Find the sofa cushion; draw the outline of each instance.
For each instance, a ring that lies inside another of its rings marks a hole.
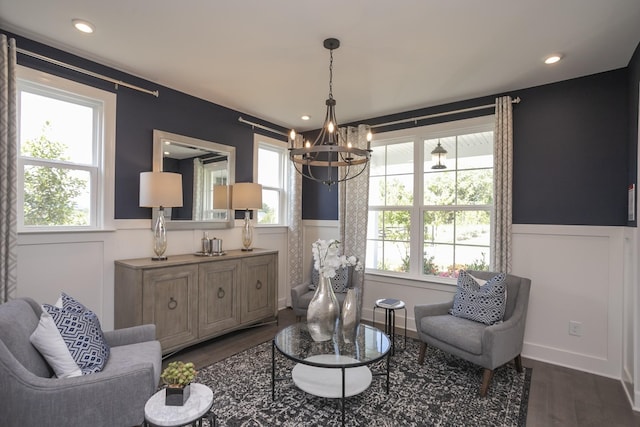
[[[482,336],[484,331],[487,326],[481,323],[447,314],[443,315],[426,316],[421,319],[420,324],[420,331],[438,340],[451,345],[466,352],[478,355],[482,354]]]
[[[73,359],[80,368],[83,374],[93,373],[101,371],[109,357],[110,349],[105,340],[97,315],[73,298],[63,293],[61,297],[62,303],[62,308],[46,304],[42,308],[52,317],[60,334],[66,345]]]
[[[506,304],[506,296],[505,273],[499,273],[481,286],[475,278],[465,271],[461,269],[457,283],[457,290],[454,299],[453,306],[449,313],[452,315],[475,321],[488,325],[494,324],[503,320]]]

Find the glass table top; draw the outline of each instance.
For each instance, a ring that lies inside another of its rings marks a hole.
[[[351,367],[367,365],[383,358],[390,351],[390,341],[388,337],[383,331],[368,325],[360,324],[356,335],[351,337],[345,337],[340,329],[336,330],[331,341],[317,342],[312,339],[306,323],[297,323],[282,330],[275,336],[273,343],[280,353],[291,359],[311,366],[336,368],[341,367]],[[312,356],[333,355],[333,357],[316,358]]]

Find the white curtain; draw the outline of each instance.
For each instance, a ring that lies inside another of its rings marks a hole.
[[[296,170],[292,163],[289,168],[289,183],[288,194],[289,198],[288,211],[288,282],[290,287],[294,287],[303,282],[303,254],[307,251],[311,252],[311,247],[303,248],[302,215],[302,177]],[[302,146],[303,140],[302,135],[296,135],[295,146]]]
[[[16,84],[16,47],[14,39],[8,39],[6,35],[0,33],[0,304],[16,296],[17,282],[17,214],[16,210],[17,154],[17,120],[16,99],[17,95]]]
[[[198,221],[203,220],[203,194],[204,188],[205,172],[202,160],[196,157],[193,161],[193,191],[192,214],[192,219]]]
[[[341,183],[339,187],[339,210],[340,240],[345,255],[355,255],[364,265],[366,257],[366,238],[368,215],[369,175],[370,168],[368,164],[364,171],[357,177]],[[350,127],[342,130],[348,141],[356,148],[367,149],[367,134],[370,130],[369,125],[359,125],[358,128]],[[364,288],[364,271],[354,273],[352,284],[358,291],[359,307],[361,307]],[[340,179],[347,171],[340,167]]]
[[[496,98],[495,114],[496,118],[494,134],[494,212],[492,228],[493,232],[493,270],[507,273],[511,272],[512,254],[512,194],[513,172],[513,134],[512,111],[512,99],[508,96]]]

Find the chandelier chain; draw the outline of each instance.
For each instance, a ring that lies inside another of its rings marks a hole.
[[[333,49],[331,49],[330,52],[330,61],[329,72],[330,76],[329,81],[329,99],[333,99],[332,90],[333,69]]]

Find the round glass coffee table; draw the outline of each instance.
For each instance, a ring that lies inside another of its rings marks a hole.
[[[343,336],[342,331],[337,330],[330,341],[318,342],[313,340],[305,323],[298,323],[283,329],[274,337],[272,344],[272,399],[275,399],[275,385],[276,379],[276,351],[296,363],[291,372],[291,376],[295,385],[305,392],[322,397],[341,399],[342,423],[345,424],[345,398],[361,393],[369,387],[373,376],[386,376],[386,392],[389,393],[389,375],[391,343],[386,333],[372,326],[360,324],[354,336]],[[368,366],[386,357],[385,371],[372,373]]]

